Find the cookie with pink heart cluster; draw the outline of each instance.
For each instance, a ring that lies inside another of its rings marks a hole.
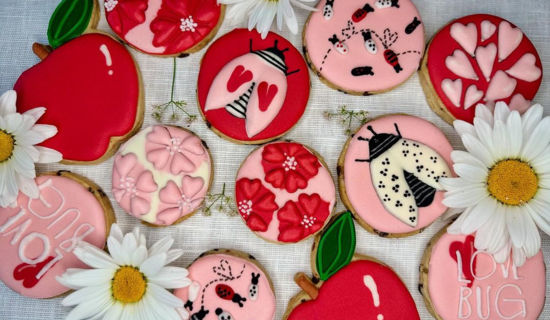
[[[420,79],[430,107],[449,124],[456,119],[473,122],[476,104],[494,105],[498,101],[506,102],[512,109],[522,112],[526,110],[539,89],[543,76],[541,60],[535,47],[522,30],[505,19],[487,14],[476,14],[457,19],[441,29],[431,40],[420,71]]]
[[[200,208],[210,187],[213,175],[213,169],[211,157],[207,145],[192,132],[178,127],[155,125],[141,131],[124,144],[118,152],[113,163],[112,182],[112,189],[114,197],[121,207],[129,214],[149,224],[160,226],[166,226],[178,223],[189,217]]]

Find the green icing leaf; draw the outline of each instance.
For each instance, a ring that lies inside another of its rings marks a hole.
[[[321,280],[326,280],[346,265],[351,261],[355,251],[356,241],[355,228],[351,213],[349,211],[340,215],[327,229],[322,235],[317,249],[316,264]]]
[[[48,28],[48,41],[53,48],[56,48],[69,41],[81,35],[87,28],[90,22],[94,8],[94,0],[62,0],[55,10],[50,20]]]

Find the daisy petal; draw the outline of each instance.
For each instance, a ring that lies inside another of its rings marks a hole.
[[[514,247],[521,247],[524,245],[527,229],[525,219],[529,218],[523,214],[521,208],[509,206],[507,210],[506,215],[506,219],[507,229],[510,235],[511,240]]]
[[[472,207],[471,213],[465,218],[462,224],[461,230],[463,234],[471,234],[475,232],[491,218],[495,211],[496,206],[496,202],[492,197],[487,197],[482,200],[476,205]]]
[[[529,108],[522,116],[522,125],[523,129],[524,137],[529,137],[536,126],[541,120],[543,115],[544,108],[540,104],[536,104]]]
[[[7,115],[12,114],[16,112],[16,103],[17,95],[15,91],[13,90],[9,90],[0,96],[0,117],[4,117]]]
[[[487,167],[491,167],[494,161],[494,158],[481,142],[478,139],[471,135],[467,134],[467,135],[462,136],[462,140],[466,149],[475,157],[484,163]]]
[[[77,289],[86,287],[91,286],[96,286],[105,284],[109,284],[110,281],[114,275],[115,271],[114,269],[70,269],[60,277],[58,277],[59,282],[65,286],[70,288]]]
[[[149,283],[148,286],[148,293],[150,292],[156,300],[158,300],[164,304],[171,307],[175,308],[176,307],[183,307],[183,301],[172,294],[165,289],[153,283]]]
[[[157,255],[151,256],[144,261],[141,265],[140,267],[140,271],[144,273],[146,277],[152,277],[155,275],[165,266],[166,262],[166,253],[162,253]]]
[[[73,253],[83,262],[89,266],[93,268],[102,269],[117,269],[118,265],[114,261],[108,254],[98,248],[84,242],[82,242],[74,249]]]
[[[63,157],[61,153],[53,149],[45,147],[39,146],[35,146],[36,150],[39,152],[39,156],[37,160],[35,160],[35,162],[40,163],[55,163],[60,161],[64,158]]]
[[[163,267],[158,273],[153,276],[149,278],[150,281],[162,287],[169,289],[173,289],[186,287],[191,284],[191,280],[187,278],[189,274],[188,270],[184,268],[174,267]]]
[[[521,156],[529,161],[535,158],[549,145],[550,141],[550,117],[545,117],[535,128],[532,133],[528,138],[523,147],[521,154]]]

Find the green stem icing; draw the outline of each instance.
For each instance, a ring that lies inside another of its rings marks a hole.
[[[333,221],[322,235],[317,249],[316,266],[321,280],[326,280],[346,265],[352,260],[355,250],[356,242],[355,227],[351,213],[349,211],[342,214]]]
[[[94,0],[62,0],[55,10],[50,19],[47,33],[49,42],[52,47],[56,48],[69,41],[81,35],[88,27],[94,8]]]

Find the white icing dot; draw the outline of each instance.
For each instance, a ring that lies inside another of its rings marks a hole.
[[[117,6],[118,2],[117,0],[106,0],[104,5],[107,12],[110,12]]]
[[[192,199],[187,197],[183,194],[181,195],[181,199],[178,203],[178,207],[180,211],[183,211],[184,208],[187,208],[187,212],[188,211],[192,209]]]
[[[130,194],[131,197],[136,197],[134,196],[138,195],[137,189],[135,185],[135,179],[131,177],[120,178],[119,188],[125,190],[125,192]]]
[[[195,29],[198,25],[198,24],[194,22],[192,15],[187,18],[181,18],[181,23],[180,28],[182,32],[191,31],[191,32],[195,32],[197,30]]]
[[[285,170],[285,171],[296,170],[296,168],[298,164],[294,156],[288,156],[285,152],[286,159],[283,163],[282,165]]]
[[[377,320],[384,320],[384,316],[382,314],[378,314],[377,316]]]
[[[238,203],[238,208],[240,213],[245,216],[249,216],[252,210],[252,208],[253,202],[250,200],[243,200]]]
[[[303,215],[302,220],[300,223],[304,228],[308,229],[313,226],[317,218],[313,217],[314,216]]]

